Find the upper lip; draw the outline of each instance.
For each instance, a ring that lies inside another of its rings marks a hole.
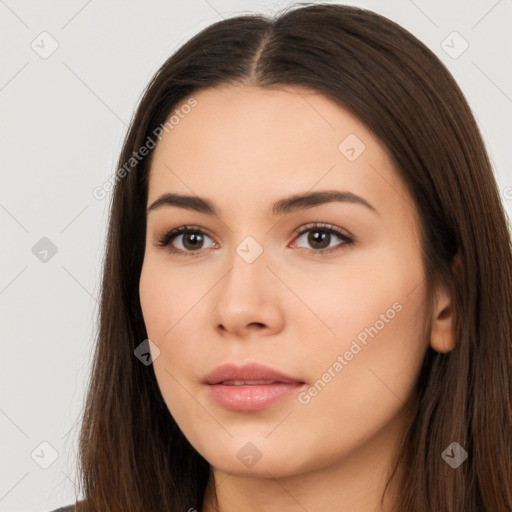
[[[264,380],[273,382],[292,383],[304,383],[301,380],[287,375],[273,368],[257,363],[251,363],[238,366],[233,363],[226,363],[217,367],[204,378],[204,383],[209,384],[218,384],[225,381],[251,381]]]

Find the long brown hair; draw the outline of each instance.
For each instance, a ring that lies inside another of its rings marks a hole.
[[[421,216],[421,251],[428,280],[429,306],[437,285],[448,285],[454,299],[456,348],[445,354],[428,349],[417,383],[414,415],[396,459],[404,468],[396,510],[411,512],[512,511],[512,243],[495,178],[479,129],[461,90],[440,60],[409,32],[383,16],[361,8],[331,4],[295,5],[274,18],[252,15],[233,17],[208,26],[185,44],[164,63],[149,84],[129,128],[119,160],[120,173],[113,191],[102,283],[99,330],[90,383],[84,409],[79,448],[80,488],[86,500],[76,506],[80,511],[141,512],[201,510],[210,465],[186,440],[163,401],[152,366],[142,364],[134,355],[135,348],[147,338],[138,292],[145,242],[148,173],[152,150],[127,170],[126,165],[179,104],[201,89],[227,84],[251,84],[262,88],[301,85],[323,94],[362,121],[389,148],[398,174],[407,187]],[[468,458],[455,470],[440,455],[454,440],[468,452]],[[456,253],[460,265],[453,265]]]

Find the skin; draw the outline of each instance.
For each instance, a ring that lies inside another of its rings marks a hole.
[[[145,256],[140,279],[140,299],[149,338],[160,351],[153,364],[158,384],[169,410],[192,445],[212,465],[203,511],[214,510],[215,495],[220,511],[376,511],[400,437],[407,425],[415,398],[413,389],[428,345],[443,353],[453,349],[451,298],[445,289],[437,293],[430,337],[421,334],[426,317],[425,273],[420,254],[418,219],[413,202],[395,170],[387,148],[361,122],[322,95],[303,88],[262,89],[250,86],[223,86],[195,93],[198,105],[164,136],[155,148],[149,177],[148,206],[165,192],[207,197],[218,210],[218,217],[169,205],[148,212]],[[260,362],[304,381],[306,391],[325,374],[365,328],[373,325],[396,303],[402,308],[346,363],[308,403],[301,403],[296,394],[261,411],[242,412],[226,410],[211,400],[202,379],[222,362]],[[331,202],[277,216],[271,215],[271,204],[293,194],[323,190],[346,190],[365,198],[377,211],[349,202]],[[191,246],[191,235],[177,235],[170,244],[189,253],[175,254],[155,245],[166,232],[183,224],[202,229],[204,240]],[[328,223],[350,233],[356,241],[348,246],[335,233],[326,241],[315,245],[314,232],[326,233],[317,227],[299,237],[294,231],[312,222]],[[355,134],[365,145],[364,151],[352,162],[337,147],[350,134]],[[250,264],[235,249],[248,236],[252,236],[264,251]],[[262,457],[249,468],[236,455],[248,441],[255,445]],[[383,509],[391,512],[396,490],[392,489]],[[318,252],[334,247],[332,252],[322,255]]]

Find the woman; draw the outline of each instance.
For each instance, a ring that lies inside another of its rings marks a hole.
[[[512,510],[512,256],[510,235],[492,170],[477,124],[457,84],[436,56],[407,31],[380,15],[353,6],[317,5],[295,7],[273,20],[258,16],[241,16],[216,23],[195,36],[165,62],[147,88],[127,134],[116,175],[103,278],[99,338],[79,443],[83,499],[75,510],[145,511],[284,510],[483,511]]]

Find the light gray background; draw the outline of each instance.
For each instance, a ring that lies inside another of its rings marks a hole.
[[[187,2],[74,0],[39,2],[0,0],[0,89],[1,113],[0,132],[2,185],[0,192],[0,218],[2,229],[0,292],[2,355],[0,397],[0,511],[45,511],[75,500],[77,434],[96,330],[97,301],[110,194],[103,200],[94,199],[92,189],[103,184],[114,172],[123,137],[144,87],[161,64],[180,45],[208,24],[244,12],[273,13],[292,2],[215,0],[192,0]],[[429,46],[449,68],[466,95],[482,129],[509,217],[512,209],[512,182],[510,140],[512,129],[512,0],[450,1],[405,0],[385,1],[371,0],[344,3],[366,7],[397,21]],[[58,248],[56,254],[36,257],[32,248],[45,236]],[[59,46],[47,59],[39,55],[50,50],[53,38]],[[457,31],[470,46],[455,59],[465,43],[451,32]],[[46,470],[40,466],[52,462],[52,451],[47,442],[59,455]]]

